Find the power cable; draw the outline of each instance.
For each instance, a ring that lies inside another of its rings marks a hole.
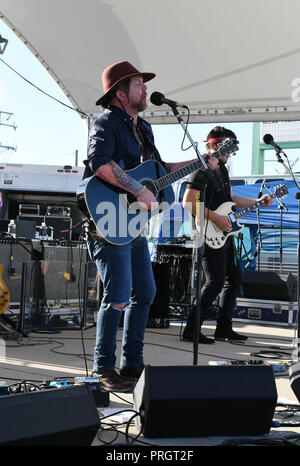
[[[63,102],[51,95],[46,92],[30,81],[30,80],[26,78],[17,71],[1,58],[0,57],[0,61],[4,64],[11,70],[26,82],[45,95],[60,104],[68,108],[77,112],[86,117],[88,117],[88,115],[84,112],[69,105]]]
[[[300,438],[294,434],[289,438],[273,438],[257,439],[249,438],[239,439],[235,439],[227,440],[221,443],[220,446],[282,446],[280,447],[286,446],[295,447],[299,445],[293,441]]]

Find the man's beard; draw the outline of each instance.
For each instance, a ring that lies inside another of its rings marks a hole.
[[[146,99],[145,101],[143,95],[138,103],[132,104],[132,108],[139,112],[140,112],[144,111],[147,107]]]

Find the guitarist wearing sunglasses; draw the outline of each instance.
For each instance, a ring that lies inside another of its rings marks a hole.
[[[205,207],[204,216],[206,223],[212,222],[216,228],[223,232],[222,239],[227,238],[222,246],[205,241],[202,265],[205,278],[205,283],[201,290],[200,305],[201,314],[200,319],[200,327],[208,313],[211,306],[219,294],[219,313],[214,337],[218,340],[231,340],[240,341],[248,339],[245,335],[239,334],[232,329],[232,314],[241,283],[241,270],[235,252],[232,231],[232,223],[229,216],[215,211],[223,204],[229,201],[235,203],[237,208],[246,208],[258,201],[257,199],[251,199],[235,195],[232,189],[226,164],[229,158],[227,155],[216,159],[213,155],[227,139],[236,139],[235,134],[230,130],[223,127],[217,126],[207,135],[207,149],[210,153],[207,163],[214,173],[217,185],[213,184],[201,169],[190,176],[183,200],[183,205],[194,217],[196,213],[196,201],[201,191],[205,189]],[[195,316],[192,312],[188,317],[182,336],[184,341],[193,341],[194,335],[194,328]],[[273,198],[267,194],[261,197],[262,206],[266,207],[272,204]],[[216,341],[202,334],[200,328],[199,343],[210,344]]]

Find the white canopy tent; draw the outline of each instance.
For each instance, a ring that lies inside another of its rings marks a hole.
[[[166,97],[187,104],[191,111],[191,122],[237,121],[269,121],[300,120],[300,37],[299,30],[300,0],[216,0],[212,1],[202,0],[94,0],[0,0],[0,16],[27,45],[54,78],[76,108],[92,117],[101,110],[94,103],[102,93],[101,74],[104,67],[121,60],[128,60],[140,70],[156,72],[157,77],[148,83],[148,95],[153,91],[162,92]],[[143,116],[153,123],[177,123],[169,108],[149,105]]]

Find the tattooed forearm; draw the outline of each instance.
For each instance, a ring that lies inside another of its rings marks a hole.
[[[96,172],[96,175],[108,182],[131,193],[136,196],[140,194],[144,190],[144,186],[140,183],[131,177],[117,165],[114,161],[111,161],[101,166],[100,166]]]

